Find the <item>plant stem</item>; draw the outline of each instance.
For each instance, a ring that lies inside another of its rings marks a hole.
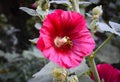
[[[94,51],[91,55],[94,59],[96,55],[96,54],[102,47],[108,43],[108,41],[110,41],[114,34],[112,32],[107,39]]]
[[[114,34],[112,34],[114,33],[110,34],[108,38],[94,51],[89,57],[88,60],[89,58],[89,62],[91,69],[92,72],[95,80],[95,82],[100,82],[100,80],[98,72],[96,68],[96,65],[94,59],[96,55],[96,54],[104,45],[108,43],[108,41],[110,41]]]
[[[66,82],[68,82],[68,78],[66,76],[65,81]]]
[[[79,1],[77,0],[71,0],[72,6],[74,10],[75,11],[79,13],[80,13],[79,5]]]
[[[89,57],[89,62],[91,69],[92,72],[95,80],[95,82],[100,82],[99,74],[98,73],[95,62],[93,57],[91,57],[93,58]]]
[[[90,25],[91,30],[92,34],[93,38],[94,36],[94,32],[95,34],[94,30],[95,31],[97,27],[96,26],[96,22],[98,22],[98,19],[94,19],[94,21],[93,19]]]
[[[68,82],[68,70],[66,68],[67,75],[65,77],[65,82]]]

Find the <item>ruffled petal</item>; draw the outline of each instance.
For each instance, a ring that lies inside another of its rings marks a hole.
[[[41,50],[42,52],[44,50],[45,46],[44,42],[42,38],[39,38],[38,42],[37,43],[37,48]]]
[[[97,67],[98,72],[100,77],[100,79],[104,79],[105,82],[120,82],[120,70],[119,70],[115,68],[111,65],[109,64],[98,64]]]
[[[37,48],[41,50],[42,52],[45,48],[46,49],[54,45],[53,42],[53,41],[50,37],[43,35],[44,36],[40,37],[37,43]]]
[[[74,39],[72,39],[73,41],[72,40],[74,49],[73,50],[79,49],[79,52],[83,53],[83,56],[87,56],[90,55],[90,54],[93,50],[95,47],[95,43],[93,39],[94,38],[90,38],[93,37],[88,33],[83,33],[82,35],[78,35],[72,38]]]
[[[49,48],[44,50],[43,53],[45,57],[52,61],[57,63],[58,61],[58,57],[59,57],[57,52],[56,51],[53,47],[49,47]],[[47,53],[46,54],[46,52],[47,52]]]
[[[78,13],[74,12],[68,12],[64,11],[61,15],[60,18],[60,22],[63,35],[64,34],[68,36],[69,36],[73,33],[78,32],[82,29],[83,29],[86,24],[86,21],[85,21],[83,16]],[[69,19],[69,20],[68,21],[68,19]],[[80,26],[80,27],[79,28],[79,26]]]
[[[42,29],[40,30],[40,34],[48,35],[49,36],[53,38],[58,35],[59,35],[60,31],[60,23],[58,15],[55,13],[51,13],[53,14],[48,15],[44,21],[43,26],[42,24]],[[53,17],[54,17],[54,18],[53,19]]]
[[[72,67],[74,67],[78,66],[83,59],[82,55],[81,57],[79,52],[78,51],[79,55],[70,51],[71,52],[63,53],[59,53],[58,57],[59,55],[58,60],[58,62],[57,62],[59,65],[68,69]]]

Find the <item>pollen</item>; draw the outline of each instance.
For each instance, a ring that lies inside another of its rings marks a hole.
[[[72,47],[72,42],[70,38],[66,36],[62,38],[60,37],[56,37],[54,40],[54,42],[55,46],[59,48],[59,47],[64,46]]]

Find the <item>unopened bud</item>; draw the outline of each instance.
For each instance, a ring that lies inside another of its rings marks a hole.
[[[101,81],[101,82],[105,82],[103,78]]]
[[[60,80],[64,81],[67,76],[67,71],[65,69],[59,68],[55,68],[53,71],[53,75],[54,79],[59,80]]]
[[[103,13],[102,6],[95,6],[97,7],[93,8],[92,12],[93,14],[93,18],[99,18],[99,16]]]
[[[36,7],[36,3],[32,3],[31,7],[35,9]]]
[[[78,78],[75,74],[73,77],[72,75],[72,80],[71,78],[70,82],[79,82]]]

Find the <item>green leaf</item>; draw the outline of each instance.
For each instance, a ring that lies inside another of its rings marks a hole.
[[[34,78],[29,80],[28,82],[52,82],[53,77],[52,79],[52,73],[54,69],[54,68],[58,67],[55,63],[51,62],[50,62],[44,66],[41,70],[33,75]]]
[[[39,5],[36,10],[37,14],[41,16],[44,16],[48,13],[45,11],[43,11],[40,7]]]
[[[87,16],[92,18],[92,15],[88,13],[86,13]]]
[[[115,22],[109,21],[109,23],[112,28],[113,29],[118,32],[120,33],[120,24]]]
[[[80,76],[89,70],[89,68],[87,64],[86,65],[86,60],[84,59],[79,66],[75,68],[71,68],[69,71],[70,73],[74,73],[75,71],[75,74],[79,77]]]
[[[108,43],[101,49],[100,50],[97,54],[96,56],[98,59],[99,60],[101,61],[99,62],[103,62],[111,64],[116,63],[118,63],[120,60],[120,55],[119,48],[118,48],[114,46],[109,42],[110,43]]]
[[[10,62],[12,62],[16,60],[19,56],[19,54],[14,52],[10,53],[8,52],[4,54],[4,57]]]
[[[86,75],[83,75],[79,77],[79,82],[94,82],[90,77]]]
[[[114,22],[111,22],[111,21],[109,22],[110,26],[107,25],[106,23],[102,23],[102,22],[100,22],[96,24],[97,25],[97,30],[101,32],[104,32],[104,31],[110,32],[116,34],[116,35],[120,36],[120,24]],[[110,27],[111,26],[111,27]],[[111,28],[112,27],[112,28]]]
[[[55,63],[51,62],[50,62],[44,66],[41,70],[33,75],[34,78],[41,78],[41,79],[47,75],[52,75],[52,70],[53,72],[54,68],[58,67]]]
[[[52,77],[52,72],[54,69],[54,68],[58,67],[55,63],[51,62],[50,62],[44,66],[41,70],[33,75],[34,78],[31,79],[27,82],[52,82],[53,78]]]
[[[41,51],[39,50],[35,47],[33,47],[32,50],[24,50],[22,54],[24,58],[26,58],[30,60],[34,57],[39,58],[44,58],[44,57]]]
[[[50,3],[63,4],[71,5],[71,3],[67,0],[52,0],[54,1],[50,1]]]
[[[37,30],[40,30],[41,28],[41,24],[39,23],[35,23],[35,25],[34,25]]]
[[[35,12],[37,11],[26,7],[21,7],[18,9],[20,9],[28,14],[32,16],[38,16],[37,12]]]
[[[53,80],[52,76],[47,75],[45,76],[44,77],[40,79],[41,78],[33,78],[27,81],[28,82],[54,82],[51,80]]]
[[[97,26],[97,31],[102,32],[107,31],[108,32],[112,32],[112,30],[106,23],[100,22],[96,24]]]
[[[93,4],[91,2],[83,1],[79,1],[79,5],[88,5]]]
[[[39,38],[33,38],[35,39],[30,39],[29,41],[35,44],[37,43],[38,39]]]
[[[0,51],[0,57],[4,56],[5,53],[1,50]]]

